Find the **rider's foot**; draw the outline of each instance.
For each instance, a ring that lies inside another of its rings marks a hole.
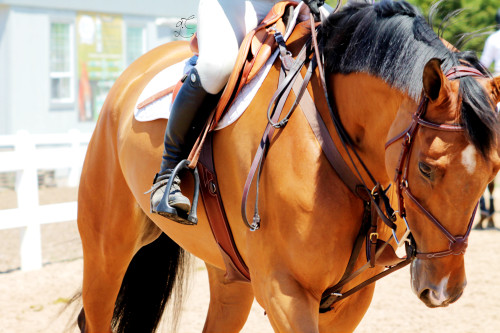
[[[164,175],[158,177],[155,181],[151,190],[151,212],[156,213],[162,215],[167,212],[157,210],[158,205],[163,201],[168,200],[168,204],[173,207],[188,214],[191,208],[190,200],[185,196],[181,193],[180,186],[180,178],[176,175],[174,178],[170,191],[169,195],[165,195],[165,191],[170,175],[170,171]]]

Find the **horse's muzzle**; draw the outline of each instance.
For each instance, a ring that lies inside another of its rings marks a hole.
[[[456,301],[460,298],[467,283],[465,275],[462,270],[457,271],[453,270],[448,272],[444,269],[436,269],[437,265],[427,260],[417,260],[412,261],[411,270],[411,282],[413,291],[425,305],[431,308],[440,307],[445,307]],[[441,265],[445,267],[446,265]]]

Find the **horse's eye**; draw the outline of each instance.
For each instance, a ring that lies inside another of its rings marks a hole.
[[[432,168],[427,164],[423,162],[419,162],[419,165],[418,163],[420,173],[426,178],[431,179],[432,177]]]

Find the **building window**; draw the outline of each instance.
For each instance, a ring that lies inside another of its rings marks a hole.
[[[127,26],[126,33],[126,66],[128,66],[145,52],[145,31],[144,27],[134,26]]]
[[[50,75],[51,101],[53,105],[57,105],[74,103],[74,67],[73,44],[73,26],[69,23],[64,23],[52,22],[50,28]]]

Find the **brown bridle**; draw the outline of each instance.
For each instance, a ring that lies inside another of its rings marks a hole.
[[[453,236],[418,200],[411,192],[408,182],[408,173],[411,151],[414,139],[420,126],[436,130],[454,132],[462,132],[466,129],[461,124],[440,124],[428,121],[422,118],[425,116],[429,100],[424,95],[417,111],[413,114],[411,123],[407,129],[387,142],[385,146],[386,149],[398,140],[403,139],[402,143],[402,147],[394,180],[397,188],[399,211],[399,215],[405,222],[408,229],[405,236],[409,234],[409,227],[406,218],[406,214],[404,193],[411,201],[444,235],[450,241],[448,250],[425,253],[417,251],[416,256],[419,259],[429,259],[443,257],[450,255],[457,255],[464,254],[467,247],[467,241],[469,236],[476,211],[477,204],[470,218],[466,233],[462,236]],[[457,66],[451,68],[445,75],[450,80],[457,79],[468,76],[476,76],[485,77],[482,73],[474,68],[463,66]],[[395,239],[400,242],[394,234]]]

